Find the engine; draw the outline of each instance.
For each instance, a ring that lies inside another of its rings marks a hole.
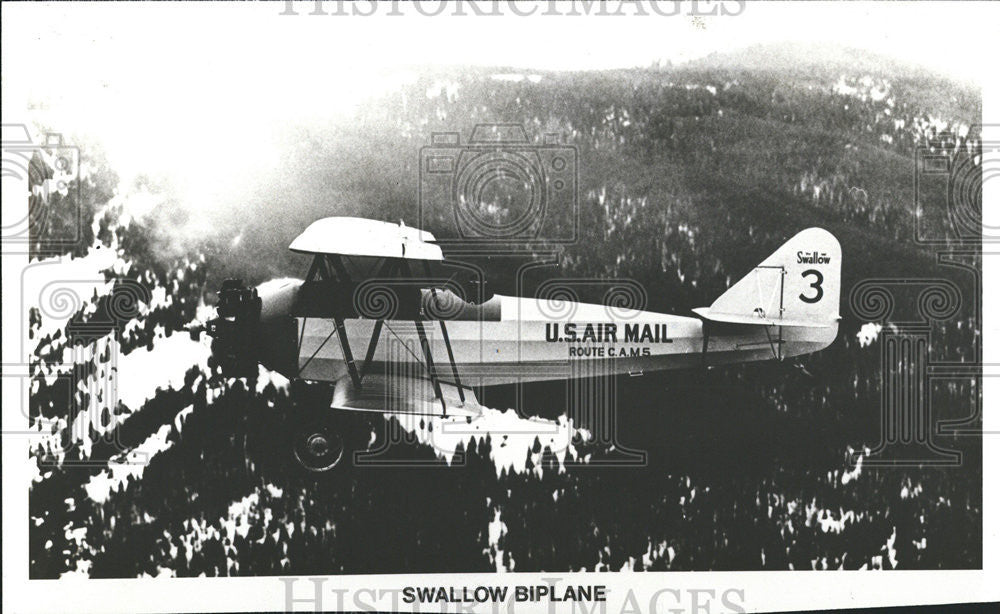
[[[297,374],[297,325],[294,317],[301,281],[293,279],[274,280],[253,288],[247,287],[242,280],[230,279],[223,282],[216,309],[217,317],[206,323],[206,330],[212,338],[212,366],[217,365],[225,377],[255,377],[258,372],[258,363],[291,378]]]
[[[212,360],[226,377],[254,377],[257,373],[257,343],[262,305],[262,301],[256,289],[246,287],[240,279],[229,279],[224,282],[219,293],[219,301],[217,307],[217,317],[206,323],[206,330],[212,338]]]

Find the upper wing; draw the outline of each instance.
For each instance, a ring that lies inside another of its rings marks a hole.
[[[431,233],[403,225],[368,219],[347,217],[330,217],[315,221],[288,245],[292,251],[317,254],[328,254],[436,261],[444,260],[441,248],[431,242],[435,240]]]

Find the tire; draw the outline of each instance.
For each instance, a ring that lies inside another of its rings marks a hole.
[[[314,474],[328,472],[341,465],[352,465],[354,450],[368,447],[371,430],[371,416],[364,413],[330,409],[331,387],[325,384],[317,384],[298,381],[293,383],[292,394],[295,406],[290,417],[292,424],[290,429],[292,456],[294,462],[307,472]]]
[[[340,464],[350,451],[345,446],[343,435],[335,429],[333,425],[310,421],[304,428],[297,429],[293,436],[292,449],[295,461],[305,470],[314,473],[322,473],[333,469]]]

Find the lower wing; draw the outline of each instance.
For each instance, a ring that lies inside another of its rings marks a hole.
[[[380,413],[475,418],[481,414],[482,408],[471,388],[458,386],[450,382],[440,381],[434,382],[428,379],[401,375],[368,375],[364,379],[361,389],[356,388],[350,377],[345,376],[337,380],[330,408],[352,411],[368,411]]]

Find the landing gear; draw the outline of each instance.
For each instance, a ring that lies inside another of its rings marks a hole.
[[[289,431],[292,461],[306,471],[315,474],[331,471],[341,465],[348,466],[352,465],[354,450],[365,450],[370,442],[372,430],[371,416],[365,413],[330,409],[332,389],[324,384],[313,384],[298,380],[293,382],[291,393],[296,405],[289,417],[291,424]]]
[[[331,425],[316,425],[311,429],[301,429],[295,433],[293,443],[293,453],[296,461],[307,471],[318,473],[332,469],[341,462],[345,454],[344,440],[341,434],[335,431]]]

